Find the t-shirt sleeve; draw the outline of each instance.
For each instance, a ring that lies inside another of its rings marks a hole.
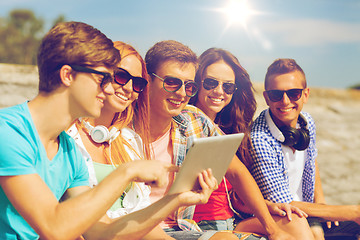
[[[36,161],[36,154],[37,148],[34,148],[34,140],[30,137],[28,132],[21,131],[21,129],[15,125],[0,119],[0,176],[11,176],[29,174],[36,173],[34,166],[34,161]]]

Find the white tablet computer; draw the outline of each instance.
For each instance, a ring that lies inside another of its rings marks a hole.
[[[238,134],[234,134],[194,139],[193,145],[189,149],[181,167],[168,193],[170,194],[179,193],[191,190],[197,190],[201,188],[198,181],[198,174],[204,170],[211,168],[214,176],[217,180],[219,184],[226,172],[228,167],[236,152],[243,138],[244,134],[239,132]]]

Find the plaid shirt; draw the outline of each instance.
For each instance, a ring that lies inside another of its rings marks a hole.
[[[281,142],[272,135],[266,121],[265,115],[268,110],[264,110],[255,121],[251,131],[251,138],[254,149],[251,154],[253,161],[251,172],[257,183],[265,199],[275,202],[284,202],[288,203],[294,200],[290,191],[289,184],[289,180],[287,172],[287,167],[284,161],[284,154],[283,154]],[[309,146],[305,151],[305,164],[303,174],[302,185],[303,199],[307,202],[313,202],[314,195],[315,175],[315,159],[317,155],[317,151],[315,143],[316,134],[315,123],[311,116],[307,113],[302,112],[301,114],[306,118],[308,124],[307,124],[310,134],[310,142]]]
[[[195,138],[199,138],[213,136],[222,135],[221,131],[217,128],[213,122],[199,109],[191,105],[187,105],[180,115],[173,117],[172,125],[170,134],[173,147],[173,160],[176,165],[180,166],[184,160],[187,152],[193,142]],[[196,222],[192,220],[194,213],[195,209],[195,205],[185,208],[181,207],[177,213],[177,218],[178,226],[183,230],[190,230],[201,231]]]

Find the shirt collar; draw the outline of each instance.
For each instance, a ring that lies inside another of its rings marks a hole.
[[[281,142],[283,142],[285,141],[285,137],[275,124],[270,115],[270,112],[268,108],[265,113],[266,124],[267,124],[273,137],[277,140]]]
[[[177,124],[185,128],[187,127],[189,123],[189,119],[185,117],[181,112],[179,115],[173,117],[173,119],[175,122]]]
[[[266,124],[268,125],[271,133],[274,138],[281,142],[284,142],[285,140],[285,138],[281,131],[278,128],[274,122],[270,114],[270,110],[268,108],[265,113]],[[303,118],[304,121],[306,125],[304,127],[308,129],[308,125],[307,121],[305,117],[301,112],[299,118]],[[296,127],[299,128],[300,126],[298,122]]]

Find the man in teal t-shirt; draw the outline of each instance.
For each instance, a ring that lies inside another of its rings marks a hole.
[[[0,110],[0,160],[0,176],[11,176],[33,174],[38,174],[48,186],[58,201],[67,189],[75,187],[88,185],[88,171],[80,153],[74,145],[73,140],[63,131],[59,136],[59,149],[54,158],[50,161],[40,139],[31,117],[27,102],[7,109]],[[25,239],[33,239],[37,238],[37,234],[19,214],[7,198],[3,190],[0,188],[0,239],[8,239],[15,235],[20,236]]]

